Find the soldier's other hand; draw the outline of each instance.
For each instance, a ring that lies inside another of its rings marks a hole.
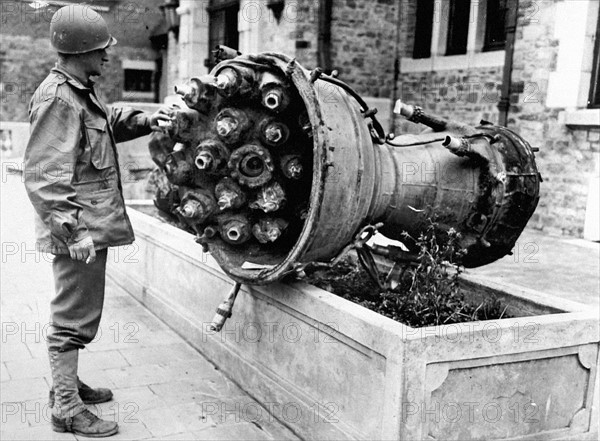
[[[92,241],[91,237],[87,236],[79,241],[73,244],[68,246],[69,251],[71,259],[76,260],[83,261],[87,264],[95,262],[96,258],[96,254],[93,241]]]
[[[154,113],[150,117],[150,126],[151,130],[156,131],[164,131],[166,126],[170,124],[173,115],[173,111],[171,107],[166,106],[162,106]]]

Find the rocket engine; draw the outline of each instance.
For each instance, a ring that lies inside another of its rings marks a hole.
[[[417,236],[435,213],[441,227],[453,228],[462,233],[462,244],[467,250],[463,263],[467,268],[487,264],[509,253],[538,204],[540,178],[531,146],[511,130],[484,122],[476,127],[428,115],[418,107],[398,103],[395,112],[430,127],[419,135],[386,136],[374,113],[347,84],[316,69],[310,72],[284,54],[264,53],[256,55],[238,56],[220,62],[209,75],[191,79],[186,85],[175,87],[188,107],[177,109],[167,134],[156,134],[149,145],[153,159],[168,177],[170,187],[156,198],[155,203],[162,210],[178,217],[196,236],[196,240],[210,252],[225,272],[238,283],[269,284],[313,261],[329,262],[360,237],[365,227],[371,226],[389,238],[401,240],[404,231]]]

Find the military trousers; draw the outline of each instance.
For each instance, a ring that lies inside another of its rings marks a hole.
[[[50,305],[51,321],[47,338],[48,351],[64,352],[83,348],[95,338],[99,327],[104,302],[105,286],[105,275],[107,256],[107,249],[96,251],[96,261],[87,265],[84,261],[72,260],[68,254],[56,255],[52,263],[56,294]]]

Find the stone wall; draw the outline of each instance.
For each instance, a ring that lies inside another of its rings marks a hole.
[[[581,237],[583,233],[589,178],[594,171],[595,163],[594,157],[599,151],[600,128],[567,127],[561,119],[562,108],[548,108],[547,103],[549,73],[555,70],[558,51],[558,42],[555,38],[556,6],[560,0],[536,2],[527,0],[519,2],[519,8],[512,80],[516,90],[511,96],[508,126],[515,129],[532,145],[541,148],[536,155],[538,166],[544,179],[541,189],[540,203],[532,221],[533,226],[545,231]]]
[[[402,57],[412,57],[413,52],[416,23],[417,0],[401,0],[400,23],[400,45],[399,52]]]
[[[496,123],[498,119],[498,113],[497,104],[499,100],[502,81],[502,67],[496,67],[465,70],[450,70],[406,73],[401,75],[401,81],[398,87],[398,97],[404,102],[418,104],[426,111],[455,119],[466,123],[477,124],[483,119]],[[400,119],[396,119],[395,129],[396,133],[401,133],[410,126],[406,124]]]
[[[37,86],[41,83],[55,63],[57,58],[48,38],[51,17],[56,8],[45,8],[35,11],[25,3],[17,2],[2,2],[2,9],[0,35],[2,46],[0,53],[0,113],[3,121],[28,121],[28,104]],[[104,75],[98,79],[97,89],[101,97],[108,102],[124,100],[133,101],[145,101],[131,92],[123,93],[124,76],[121,60],[126,59],[154,61],[159,56],[152,48],[149,40],[152,30],[161,19],[158,7],[161,1],[153,0],[143,4],[125,3],[113,6],[110,11],[102,14],[108,24],[110,32],[117,38],[118,44],[109,50],[110,62],[106,65]]]
[[[56,62],[56,55],[53,51],[47,38],[42,39],[24,35],[2,35],[2,48],[0,52],[0,113],[2,121],[28,121],[28,104],[37,87],[47,75]]]
[[[295,55],[299,62],[309,69],[316,67],[318,63],[318,16],[319,12],[318,7],[318,1],[312,0],[298,0],[296,3],[297,11],[295,37],[294,35],[295,45]]]
[[[368,96],[389,98],[392,94],[397,32],[397,2],[390,0],[379,0],[368,2],[353,0],[334,0],[331,21],[331,56],[332,68],[338,70],[340,79],[347,82],[360,93]],[[261,44],[260,51],[277,51],[296,57],[301,64],[310,69],[319,65],[318,42],[319,2],[315,0],[298,0],[286,2],[279,21],[263,6],[260,22]],[[239,19],[244,19],[248,15],[255,16],[256,2],[252,2],[252,10],[245,14],[243,7]]]
[[[392,94],[394,75],[394,61],[396,57],[397,26],[398,2],[391,0],[378,0],[369,2],[353,0],[335,0],[333,4],[333,11],[331,31],[332,38],[331,47],[333,68],[339,71],[340,78],[350,84],[359,93],[374,97],[390,98]]]

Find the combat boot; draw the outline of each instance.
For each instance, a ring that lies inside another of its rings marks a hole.
[[[49,351],[50,364],[54,388],[54,403],[51,421],[53,430],[57,432],[71,432],[75,434],[91,437],[104,437],[113,435],[119,431],[117,423],[102,420],[87,410],[79,394],[77,371],[78,365],[78,349],[64,352]]]
[[[71,432],[78,435],[95,438],[112,436],[118,432],[118,423],[109,421],[102,420],[87,409],[85,409],[81,412],[71,417],[59,418],[52,414],[52,427],[55,432]]]
[[[84,404],[88,405],[93,404],[98,404],[110,401],[113,397],[113,394],[111,390],[106,388],[97,388],[95,389],[90,387],[84,383],[78,378],[77,380],[78,384],[78,392],[80,397]],[[55,400],[54,393],[54,387],[49,392],[49,407],[52,408],[54,404]]]

